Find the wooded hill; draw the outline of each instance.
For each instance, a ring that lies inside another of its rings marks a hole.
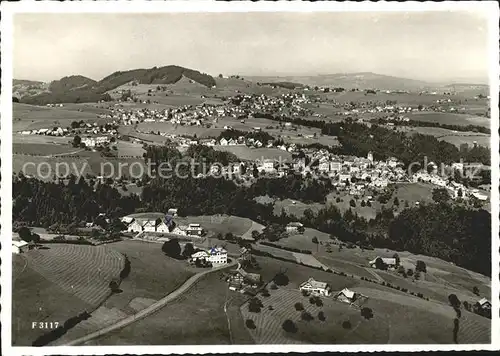
[[[32,96],[25,96],[20,99],[20,102],[29,104],[42,105],[52,103],[65,103],[96,102],[102,100],[108,101],[112,99],[107,92],[127,83],[133,82],[139,84],[174,84],[184,76],[193,81],[208,87],[215,86],[215,81],[213,77],[209,75],[195,70],[173,65],[163,67],[154,67],[150,69],[137,69],[125,71],[117,71],[99,81],[95,81],[89,78],[78,75],[65,77],[60,80],[54,81],[49,85],[49,92],[44,93]]]

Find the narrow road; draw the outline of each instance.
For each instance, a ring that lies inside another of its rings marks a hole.
[[[50,158],[54,157],[63,156],[73,155],[79,153],[86,150],[83,149],[81,149],[71,152],[69,152],[54,154],[43,156],[41,157],[46,158]]]
[[[369,267],[363,267],[366,271],[376,278],[379,283],[385,282],[386,281],[371,268]]]
[[[155,312],[163,307],[184,293],[191,287],[201,278],[208,274],[228,268],[236,265],[237,261],[233,260],[231,263],[205,271],[196,274],[191,277],[181,286],[179,288],[153,304],[135,314],[120,320],[114,324],[92,333],[64,344],[70,346],[79,345],[115,330],[122,328]]]

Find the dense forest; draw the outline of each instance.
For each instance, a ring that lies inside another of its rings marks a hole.
[[[13,219],[34,226],[48,227],[54,224],[79,224],[94,220],[99,213],[105,213],[111,216],[122,216],[133,212],[141,206],[139,197],[132,195],[128,197],[121,196],[117,190],[105,184],[99,184],[94,191],[91,183],[82,178],[78,179],[73,175],[66,182],[46,182],[35,179],[29,179],[21,175],[13,178]]]

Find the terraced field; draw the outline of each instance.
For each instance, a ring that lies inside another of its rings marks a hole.
[[[86,246],[63,244],[52,244],[46,249],[41,249],[30,252],[26,254],[30,268],[37,272],[45,278],[57,285],[65,291],[74,295],[83,301],[91,305],[98,305],[109,293],[109,283],[111,279],[117,277],[123,267],[124,260],[122,255],[118,252],[106,246]]]

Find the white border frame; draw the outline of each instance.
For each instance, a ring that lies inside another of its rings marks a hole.
[[[45,355],[62,354],[71,355],[94,354],[133,354],[172,353],[176,354],[191,353],[229,353],[276,352],[345,351],[416,351],[495,350],[500,348],[499,296],[500,292],[498,280],[499,272],[499,198],[498,183],[500,178],[499,171],[498,103],[499,79],[499,31],[498,24],[499,12],[498,3],[493,1],[445,2],[435,3],[431,2],[375,3],[370,2],[358,3],[314,2],[230,2],[193,1],[149,2],[138,1],[128,2],[36,2],[25,1],[17,3],[1,3],[2,16],[1,27],[2,78],[1,109],[1,203],[1,236],[5,236],[1,254],[1,292],[2,354],[11,355]],[[129,13],[185,12],[262,12],[279,11],[283,12],[374,11],[394,12],[399,11],[447,11],[472,10],[485,12],[489,17],[488,29],[490,50],[489,59],[490,66],[491,134],[492,168],[492,181],[497,183],[491,191],[492,243],[492,283],[491,294],[493,310],[491,344],[407,345],[234,345],[170,346],[75,346],[11,347],[12,272],[12,255],[7,242],[12,230],[12,107],[11,103],[12,83],[12,44],[13,14],[18,13]]]

